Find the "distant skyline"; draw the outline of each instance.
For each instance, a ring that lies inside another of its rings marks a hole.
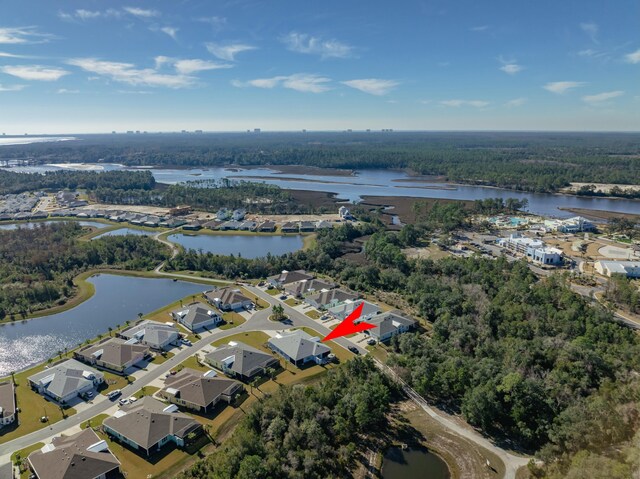
[[[257,128],[267,131],[370,129],[421,130],[499,130],[640,131],[640,2],[628,0],[608,2],[598,0],[517,2],[504,0],[481,2],[469,0],[340,2],[332,0],[314,2],[231,0],[215,2],[189,1],[85,1],[4,0],[0,20],[0,134],[48,134],[179,130],[240,131]]]

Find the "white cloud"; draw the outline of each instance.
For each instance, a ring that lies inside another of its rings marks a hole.
[[[0,29],[0,44],[19,44],[42,43],[47,42],[55,37],[53,35],[40,33],[36,31],[35,27],[4,27]]]
[[[450,100],[444,100],[439,103],[445,106],[458,108],[464,106],[469,106],[477,108],[481,108],[486,107],[490,104],[488,101],[478,100],[469,100],[454,99]]]
[[[235,80],[231,82],[233,86],[238,87],[248,87],[248,86],[267,89],[271,89],[280,86],[302,92],[321,93],[331,89],[327,84],[332,80],[319,75],[300,73],[286,76],[280,76],[250,80],[246,82]]]
[[[223,45],[214,43],[206,43],[205,45],[207,49],[210,53],[218,58],[228,61],[235,61],[235,55],[242,52],[256,49],[256,47],[249,45],[240,43],[230,44]]]
[[[6,52],[0,52],[0,58],[32,58],[24,55],[22,55],[14,54]]]
[[[149,9],[144,9],[136,7],[123,7],[124,11],[134,16],[141,18],[150,18],[159,16],[161,14],[157,10]]]
[[[522,66],[515,63],[508,63],[499,68],[501,69],[500,70],[510,75],[514,75],[519,72],[523,70]]]
[[[176,60],[173,64],[177,72],[181,74],[188,75],[202,71],[221,69],[232,68],[232,64],[222,64],[199,59],[183,59],[179,60]]]
[[[553,93],[558,94],[563,94],[572,89],[585,85],[585,82],[565,81],[560,81],[558,82],[550,82],[544,85],[543,88]]]
[[[177,38],[177,33],[179,29],[174,27],[166,26],[159,30],[171,37],[172,39],[176,40]]]
[[[93,58],[75,58],[66,62],[71,65],[76,66],[88,72],[106,77],[115,81],[132,85],[143,85],[157,87],[166,87],[175,89],[188,87],[194,84],[196,79],[190,76],[183,74],[167,74],[161,73],[154,69],[149,68],[139,69],[135,65],[128,63],[104,61]]]
[[[63,88],[59,89],[58,89],[56,93],[59,94],[75,94],[79,93],[79,90],[71,90]]]
[[[591,49],[589,48],[590,49],[585,49],[578,52],[578,55],[582,57],[595,58],[600,58],[608,56],[607,52],[598,50]]]
[[[6,74],[14,76],[25,80],[48,81],[56,81],[69,73],[68,71],[54,67],[47,67],[39,65],[9,65],[7,66],[0,67],[0,71]]]
[[[227,17],[213,16],[208,17],[199,17],[194,20],[211,25],[215,29],[219,29],[226,25],[227,21]]]
[[[288,49],[295,52],[307,54],[315,54],[324,59],[329,58],[348,58],[353,56],[353,47],[344,43],[334,39],[328,40],[302,33],[292,32],[281,39]]]
[[[625,55],[625,60],[627,63],[636,64],[640,63],[640,49],[639,49],[634,52]]]
[[[527,99],[523,97],[522,97],[510,100],[505,103],[505,106],[509,108],[518,107],[523,105],[526,103]]]
[[[345,85],[350,87],[372,95],[381,96],[387,94],[397,86],[399,85],[399,81],[370,78],[368,79],[356,79],[341,82]]]
[[[589,22],[587,23],[580,23],[580,27],[590,38],[595,44],[599,43],[597,37],[599,29],[599,28],[597,24],[593,22]]]
[[[123,11],[111,8],[102,11],[98,10],[93,11],[84,9],[78,9],[71,13],[65,12],[59,12],[58,17],[66,21],[86,21],[101,18],[118,18],[123,15]]]
[[[96,18],[101,16],[103,14],[99,11],[91,11],[83,9],[78,9],[75,13],[76,16],[81,19],[84,20]]]
[[[618,91],[613,91],[603,92],[598,94],[583,96],[582,99],[585,102],[592,105],[601,103],[611,99],[619,97],[624,95],[624,91]]]
[[[483,32],[489,29],[491,27],[488,25],[478,25],[480,26],[475,26],[470,28],[471,31],[476,32]]]
[[[20,84],[12,85],[6,85],[0,84],[0,92],[4,92],[19,91],[24,89],[25,85],[18,85]]]

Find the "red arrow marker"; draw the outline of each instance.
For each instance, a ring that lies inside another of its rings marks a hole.
[[[355,321],[360,318],[364,303],[360,303],[360,305],[321,341],[326,341],[359,332],[375,328],[377,326],[364,322],[364,321],[354,325]]]

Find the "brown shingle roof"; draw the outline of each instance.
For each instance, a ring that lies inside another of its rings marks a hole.
[[[165,386],[162,391],[166,392],[169,387],[179,391],[179,398],[183,400],[201,407],[206,407],[218,400],[220,396],[225,395],[230,396],[236,390],[241,387],[241,383],[237,381],[225,378],[217,377],[204,377],[203,372],[188,368],[185,368],[174,376],[171,376],[165,380]]]

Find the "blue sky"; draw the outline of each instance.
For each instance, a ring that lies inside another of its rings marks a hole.
[[[2,0],[0,20],[0,131],[8,134],[108,132],[131,129],[154,131],[187,130],[235,131],[259,127],[265,130],[316,130],[383,128],[422,130],[640,130],[640,2],[634,0],[526,1],[522,0],[376,1],[196,0],[140,2]]]

